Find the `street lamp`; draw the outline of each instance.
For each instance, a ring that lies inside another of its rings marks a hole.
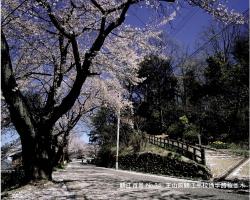
[[[117,116],[117,142],[116,157],[116,170],[118,170],[118,163],[119,149],[119,137],[120,123],[120,107],[118,107]]]
[[[117,110],[118,108],[117,113],[117,142],[116,157],[116,170],[118,170],[118,164],[119,150],[119,137],[120,123],[120,106],[118,103],[118,107]],[[120,93],[118,93],[118,98],[120,101]]]

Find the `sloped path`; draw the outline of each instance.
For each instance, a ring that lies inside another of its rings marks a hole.
[[[238,167],[231,172],[226,178],[226,180],[243,179],[243,180],[246,179],[250,179],[250,158],[247,159]]]
[[[36,186],[32,185],[27,185],[16,190],[11,191],[8,196],[2,199],[31,200],[55,200],[71,199],[106,200],[125,200],[136,199],[140,200],[173,199],[177,200],[186,199],[207,199],[214,200],[218,199],[223,200],[248,199],[248,195],[233,193],[228,190],[224,190],[211,188],[167,188],[165,185],[175,183],[195,183],[194,181],[146,174],[109,169],[86,165],[86,166],[81,165],[80,162],[75,161],[68,164],[65,170],[58,171],[53,174],[54,182],[49,182],[45,184]],[[158,184],[163,187],[146,187],[147,184]],[[132,187],[133,185],[140,183],[144,184],[144,187]],[[121,187],[124,183],[126,187]]]
[[[248,173],[248,177],[247,175],[246,170],[247,172],[247,165],[243,163],[246,159],[243,157],[234,155],[226,150],[216,150],[218,151],[212,150],[205,150],[206,165],[209,167],[212,173],[214,179],[222,177],[226,178],[227,177],[231,174],[233,173],[234,174],[234,178],[242,179],[247,177],[250,178]],[[239,170],[239,172],[235,173],[235,168],[239,168],[239,167],[244,164],[244,166],[243,171]],[[249,159],[248,162],[249,164]]]

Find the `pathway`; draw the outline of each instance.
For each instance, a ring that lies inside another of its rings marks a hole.
[[[65,169],[54,172],[53,176],[54,182],[49,182],[37,185],[27,185],[18,189],[11,191],[8,196],[2,199],[31,200],[53,200],[74,199],[85,200],[83,199],[92,200],[123,200],[136,199],[140,200],[173,199],[177,200],[186,199],[207,199],[214,200],[218,199],[223,200],[235,200],[248,199],[248,195],[235,193],[230,190],[226,190],[211,188],[200,188],[202,187],[194,188],[179,188],[175,187],[178,183],[178,187],[185,184],[198,184],[198,182],[187,180],[139,173],[102,168],[89,165],[82,165],[78,160],[68,164],[68,165]]]
[[[249,164],[249,158],[247,162],[244,157],[234,155],[226,150],[216,150],[218,151],[212,150],[205,150],[206,165],[209,167],[212,173],[214,179],[222,177],[226,178],[227,177],[236,178],[240,179],[249,178],[249,165],[247,165],[247,163]],[[240,169],[236,172],[235,173],[235,168]],[[241,162],[245,161],[244,163]]]

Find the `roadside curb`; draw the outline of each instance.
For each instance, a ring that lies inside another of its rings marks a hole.
[[[121,172],[133,174],[138,175],[150,177],[155,178],[165,179],[172,181],[181,181],[196,182],[205,181],[203,180],[194,180],[190,178],[191,179],[186,178],[188,179],[181,178],[170,176],[158,175],[154,174],[150,174],[141,172],[131,171],[119,169],[117,170],[113,168],[98,167],[97,165],[97,168],[105,169],[108,170]]]
[[[218,177],[213,179],[216,181],[221,181],[225,180],[227,176],[228,176],[237,168],[249,159],[250,158],[244,158],[230,168],[228,169],[230,170],[228,170]]]

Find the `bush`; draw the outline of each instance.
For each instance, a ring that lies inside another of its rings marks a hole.
[[[180,123],[175,123],[173,124],[172,124],[168,127],[167,132],[170,138],[176,139],[181,138],[182,138],[184,130],[184,125]]]
[[[192,124],[187,127],[186,128],[183,134],[183,138],[189,143],[193,144],[198,143],[198,130],[197,126],[196,126],[193,124]]]
[[[24,170],[22,168],[18,168],[12,171],[2,171],[1,174],[1,190],[3,191],[12,189],[21,186],[24,182],[25,184],[25,177]]]
[[[134,153],[140,152],[143,147],[145,147],[146,141],[146,140],[142,132],[138,131],[134,131],[132,135],[130,137],[130,141],[129,143],[133,148]]]
[[[183,115],[183,116],[179,118],[180,122],[184,125],[188,125],[189,121],[186,115]]]
[[[215,141],[210,145],[214,148],[219,149],[227,149],[228,147],[229,146],[225,143],[221,141]]]
[[[211,174],[208,169],[204,166],[196,163],[194,162],[186,162],[182,160],[176,158],[172,156],[160,156],[162,155],[146,152],[145,153],[137,154],[131,154],[119,157],[119,167],[122,169],[127,170],[131,170],[141,172],[166,175],[182,177],[189,177],[196,178],[207,179],[211,178]]]
[[[65,164],[63,163],[58,164],[55,168],[60,169],[64,169],[65,168]]]
[[[112,151],[112,147],[108,146],[103,146],[99,151],[97,156],[96,161],[95,161],[98,166],[107,167],[112,167],[115,163],[115,153],[116,152]]]
[[[230,152],[236,155],[240,156],[249,157],[250,151],[249,153],[249,148],[248,144],[243,142],[244,143],[229,143],[219,144],[220,148],[221,148],[222,145],[224,147],[222,148],[227,148],[229,151]],[[216,141],[216,144],[212,144],[211,146],[214,145],[218,146],[218,143],[221,143],[220,141]]]

